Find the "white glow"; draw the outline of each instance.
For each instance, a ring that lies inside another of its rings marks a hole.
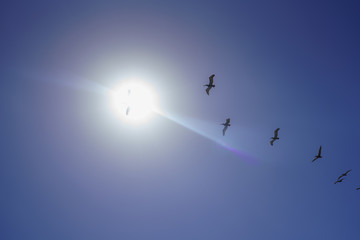
[[[149,120],[153,114],[156,109],[156,97],[154,93],[151,88],[144,83],[136,80],[132,80],[128,82],[117,86],[109,91],[109,96],[111,107],[113,111],[118,117],[124,121],[134,123],[143,123]]]

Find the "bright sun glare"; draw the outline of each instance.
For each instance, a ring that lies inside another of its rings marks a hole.
[[[151,116],[156,109],[155,101],[155,97],[154,93],[151,88],[144,83],[137,81],[129,81],[128,83],[122,84],[117,86],[109,91],[110,102],[113,112],[121,119],[128,122],[137,123],[143,123],[149,120]]]

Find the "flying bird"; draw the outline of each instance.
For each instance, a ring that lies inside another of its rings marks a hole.
[[[351,170],[351,169],[347,171],[337,178],[339,179],[343,177],[347,176],[347,175]]]
[[[277,128],[274,132],[274,137],[271,137],[271,141],[270,142],[271,146],[273,146],[273,143],[277,140],[279,140],[278,133],[278,132],[280,129],[281,128]]]
[[[321,155],[322,146],[320,146],[318,153],[312,161],[313,162],[318,159],[323,157]]]
[[[128,115],[130,111],[130,106],[128,106],[126,110],[126,115]],[[131,89],[128,89],[128,97],[129,97],[131,93]]]
[[[343,179],[339,179],[333,184],[335,184],[339,183],[343,181]]]
[[[206,92],[208,96],[209,94],[209,92],[212,87],[216,87],[215,86],[213,83],[214,80],[213,79],[215,75],[216,74],[212,74],[209,78],[209,84],[203,85],[206,86],[207,86]]]
[[[229,126],[231,126],[230,122],[230,118],[227,118],[225,123],[220,124],[223,125],[224,125],[223,132],[223,136],[224,136],[226,131]]]

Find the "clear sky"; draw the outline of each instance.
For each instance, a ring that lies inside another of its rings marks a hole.
[[[233,239],[264,240],[360,239],[360,193],[360,160],[359,156],[360,120],[359,104],[360,100],[360,5],[355,1],[289,1],[283,0],[225,1],[39,1],[4,1],[0,11],[0,239],[56,239],[193,240]],[[155,114],[147,123],[135,125],[119,120],[110,109],[107,94],[112,87],[132,77],[140,78],[155,90],[164,116]],[[215,87],[207,97],[204,86],[211,74],[215,74]],[[223,138],[221,125],[227,117],[231,118],[231,126]],[[349,169],[353,169],[342,183],[334,185],[337,176]],[[280,140],[270,147],[269,139],[278,126]],[[321,144],[323,148],[323,158],[311,163]]]

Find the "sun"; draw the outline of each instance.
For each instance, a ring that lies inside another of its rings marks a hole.
[[[143,82],[135,80],[131,80],[126,83],[118,85],[109,91],[109,98],[111,107],[114,113],[122,120],[127,122],[136,123],[142,123],[146,122],[150,120],[157,107],[156,106],[156,97],[154,92],[150,86]]]

